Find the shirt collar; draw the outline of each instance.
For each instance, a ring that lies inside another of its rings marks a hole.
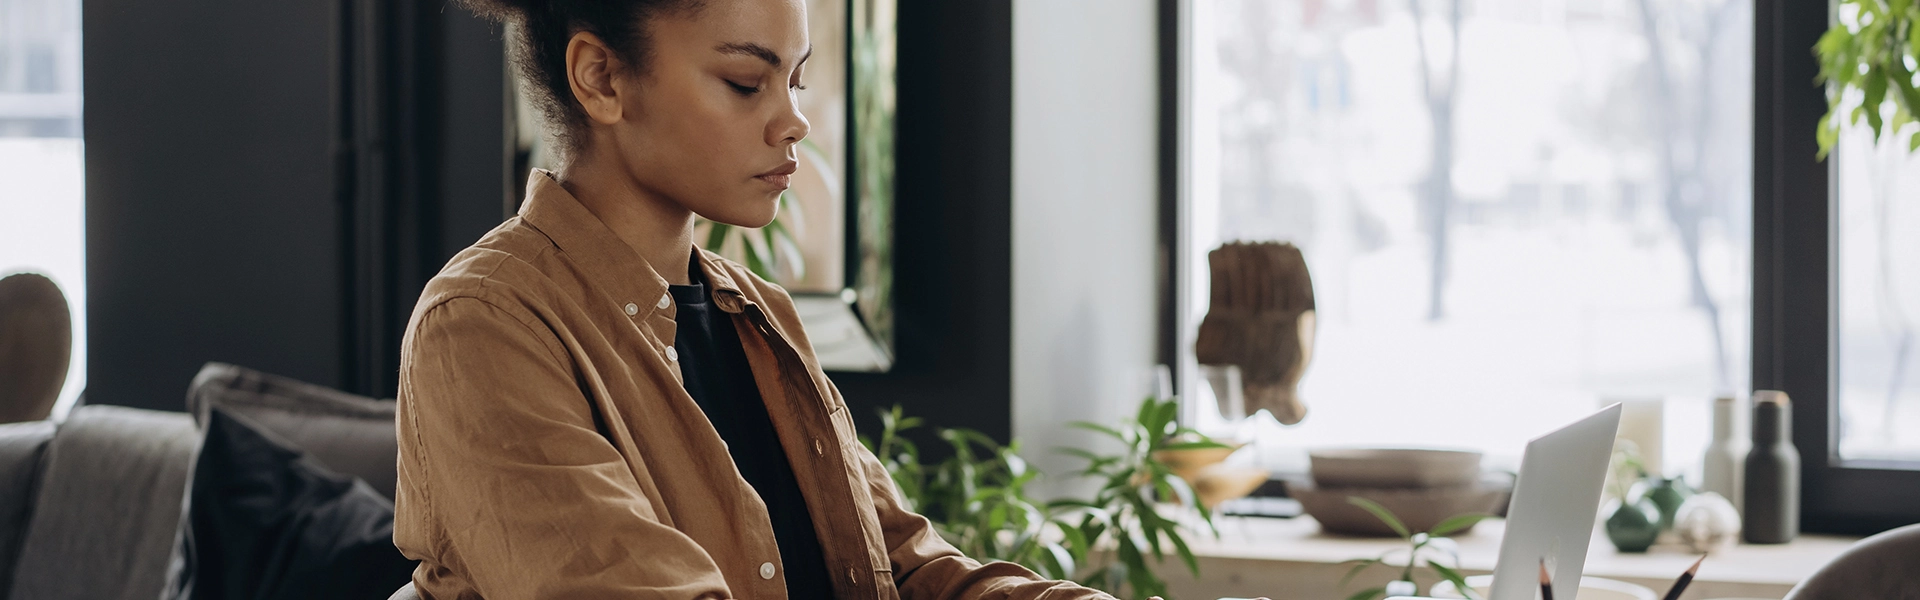
[[[528,179],[525,201],[518,212],[521,218],[546,235],[591,277],[614,294],[616,303],[630,303],[640,310],[655,312],[663,310],[660,300],[667,299],[668,283],[655,268],[629,246],[560,184],[550,171],[535,168]],[[721,256],[695,246],[694,252],[707,277],[716,304],[726,312],[739,312],[742,292]]]

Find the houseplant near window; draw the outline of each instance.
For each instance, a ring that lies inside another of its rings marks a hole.
[[[1828,91],[1829,112],[1821,119],[1817,136],[1823,160],[1838,141],[1840,127],[1866,122],[1877,143],[1883,135],[1893,136],[1908,135],[1906,146],[1909,152],[1920,151],[1920,127],[1908,134],[1906,125],[1920,123],[1915,116],[1920,114],[1920,83],[1915,80],[1920,67],[1920,16],[1920,0],[1840,0],[1836,5],[1839,17],[1814,48],[1821,65],[1818,81],[1832,84]]]
[[[952,447],[953,455],[937,463],[926,464],[918,447],[900,433],[922,426],[922,419],[905,416],[899,407],[880,413],[883,429],[877,442],[862,435],[862,442],[877,455],[910,507],[929,519],[945,539],[975,559],[1013,561],[1048,577],[1072,580],[1123,597],[1168,596],[1165,583],[1153,569],[1171,552],[1198,577],[1198,564],[1184,538],[1198,524],[1214,532],[1211,512],[1197,500],[1192,489],[1161,458],[1163,451],[1228,447],[1175,424],[1176,401],[1147,398],[1131,418],[1117,427],[1083,422],[1072,424],[1120,442],[1119,453],[1106,454],[1076,447],[1059,450],[1088,460],[1079,476],[1095,478],[1101,485],[1089,498],[1065,498],[1043,503],[1029,497],[1024,489],[1041,475],[1017,455],[1018,443],[1002,446],[978,431],[939,428],[938,436]],[[1180,515],[1198,515],[1198,522],[1182,521]]]

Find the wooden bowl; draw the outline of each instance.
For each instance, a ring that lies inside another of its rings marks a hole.
[[[1227,442],[1228,447],[1220,448],[1207,448],[1176,450],[1162,450],[1154,452],[1154,458],[1167,465],[1170,470],[1190,484],[1196,483],[1197,477],[1201,470],[1223,461],[1242,446],[1243,444]]]
[[[1376,502],[1390,511],[1413,532],[1427,531],[1445,519],[1462,514],[1495,514],[1499,504],[1506,496],[1506,491],[1474,485],[1433,488],[1323,488],[1292,482],[1288,488],[1289,494],[1301,503],[1303,511],[1317,520],[1325,533],[1375,537],[1394,537],[1398,534],[1367,510],[1349,502],[1350,497],[1358,496]],[[1461,535],[1471,532],[1469,528],[1449,535]]]
[[[1480,476],[1482,455],[1478,452],[1453,450],[1396,448],[1323,448],[1309,451],[1311,475],[1316,486],[1327,488],[1430,488],[1468,486],[1477,482]]]

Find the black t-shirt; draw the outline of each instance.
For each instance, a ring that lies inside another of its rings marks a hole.
[[[782,560],[789,596],[795,598],[830,598],[833,594],[817,534],[793,471],[755,383],[754,377],[730,315],[714,306],[697,254],[690,270],[692,285],[668,287],[677,305],[675,347],[685,387],[723,439],[736,466],[767,507]]]

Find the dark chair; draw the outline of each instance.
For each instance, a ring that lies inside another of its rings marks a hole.
[[[1784,600],[1870,599],[1879,600],[1920,600],[1920,525],[1912,525],[1878,534],[1860,541],[1790,591]]]
[[[0,423],[36,421],[48,418],[66,380],[72,351],[72,330],[71,315],[66,299],[58,286],[47,277],[33,273],[16,273],[0,279]]]

